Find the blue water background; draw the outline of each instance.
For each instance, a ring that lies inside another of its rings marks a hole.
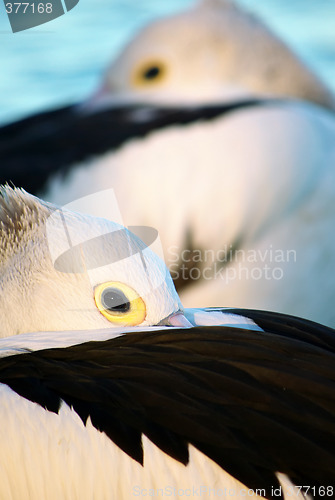
[[[35,111],[75,101],[79,101],[93,91],[109,61],[117,54],[122,46],[142,25],[155,18],[182,10],[193,4],[195,0],[171,0],[167,1],[153,0],[80,0],[79,4],[70,12],[47,24],[20,33],[12,34],[3,2],[0,2],[0,123],[8,122]],[[238,0],[252,11],[261,15],[266,22],[291,45],[335,91],[335,0],[257,0]]]

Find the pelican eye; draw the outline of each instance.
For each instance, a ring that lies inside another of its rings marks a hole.
[[[106,282],[95,287],[94,294],[95,303],[101,314],[111,322],[121,325],[135,326],[143,322],[146,316],[146,307],[144,301],[137,293],[137,292],[127,285],[119,282]]]
[[[159,62],[149,62],[142,65],[134,72],[133,82],[135,86],[142,86],[150,84],[155,84],[161,81],[165,77],[166,73],[166,67],[163,63]]]
[[[162,71],[160,67],[155,65],[150,67],[143,72],[143,78],[147,80],[151,80],[156,78],[160,75],[161,71]]]
[[[130,305],[129,301],[123,292],[111,287],[109,287],[102,291],[101,298],[101,302],[105,310],[112,312],[116,312],[125,313],[129,311]]]

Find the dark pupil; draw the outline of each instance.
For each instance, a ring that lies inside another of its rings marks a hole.
[[[124,313],[128,312],[130,308],[130,304],[127,298],[121,291],[112,288],[108,288],[103,291],[101,299],[103,307],[107,310],[113,312],[124,312]]]
[[[160,74],[161,70],[158,66],[153,66],[151,67],[145,71],[143,75],[145,79],[150,80],[155,78]]]

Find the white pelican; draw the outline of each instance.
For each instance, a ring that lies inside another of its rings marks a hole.
[[[261,498],[319,498],[332,496],[335,476],[334,331],[312,322],[279,314],[253,311],[183,309],[163,263],[131,233],[112,222],[59,209],[21,191],[4,188],[0,202],[1,260],[0,419],[0,498],[6,500],[52,500],[56,499],[107,500],[170,496],[179,499],[186,497]]]

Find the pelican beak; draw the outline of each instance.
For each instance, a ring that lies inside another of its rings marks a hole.
[[[158,323],[160,325],[177,327],[184,328],[189,328],[194,326],[187,319],[182,311],[178,311],[174,313],[173,313]]]
[[[93,113],[105,107],[109,104],[110,98],[110,90],[107,86],[107,84],[103,84],[103,85],[99,87],[96,91],[83,102],[81,103],[80,107],[82,111],[89,112]]]

